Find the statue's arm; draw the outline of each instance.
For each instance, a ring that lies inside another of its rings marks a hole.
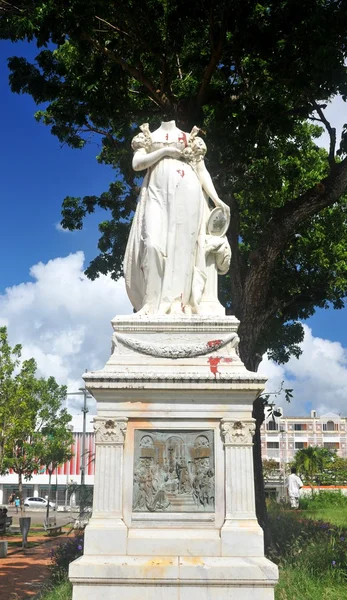
[[[195,169],[199,179],[202,187],[207,196],[212,200],[216,207],[221,207],[226,212],[228,217],[230,216],[230,209],[219,197],[216,190],[211,177],[206,167],[203,158],[196,163]]]
[[[147,169],[155,164],[165,157],[177,158],[177,159],[181,157],[181,152],[177,148],[168,146],[155,150],[151,152],[147,153],[145,149],[143,148],[138,149],[134,154],[132,164],[133,169],[136,171],[141,171]]]

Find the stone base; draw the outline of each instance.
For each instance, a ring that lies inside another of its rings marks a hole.
[[[101,598],[105,600],[193,600],[197,599],[202,600],[273,600],[275,586],[278,580],[278,568],[266,558],[200,557],[183,557],[175,556],[163,557],[143,556],[84,556],[70,565],[69,577],[73,585],[73,600],[93,600]]]
[[[69,577],[73,585],[73,600],[273,600],[278,576],[278,568],[264,557],[263,532],[255,517],[252,447],[255,426],[252,411],[254,399],[264,390],[265,378],[258,374],[247,371],[238,354],[238,322],[235,317],[194,315],[190,317],[156,316],[135,316],[114,318],[112,354],[102,371],[84,374],[87,388],[97,399],[95,473],[93,515],[85,530],[85,555],[70,565]]]
[[[92,518],[85,530],[85,548],[84,553],[89,554],[108,555],[115,554],[121,555],[127,553],[127,529],[124,523],[121,519],[112,519]]]
[[[256,520],[233,520],[231,521],[226,521],[221,530],[221,556],[238,557],[264,557],[264,542],[263,531]]]

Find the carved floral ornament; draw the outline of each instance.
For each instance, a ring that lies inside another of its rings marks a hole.
[[[127,426],[127,419],[118,420],[114,419],[94,419],[94,428],[96,435],[96,443],[111,444],[124,444]]]
[[[222,421],[221,426],[221,430],[225,445],[252,445],[253,441],[253,436],[255,432],[255,423],[252,421],[243,422],[241,421]]]

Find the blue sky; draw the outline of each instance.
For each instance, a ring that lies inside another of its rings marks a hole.
[[[111,168],[97,163],[96,158],[99,148],[97,139],[82,150],[73,150],[62,146],[45,125],[36,122],[33,115],[37,108],[29,96],[12,94],[9,88],[7,58],[12,55],[25,56],[31,60],[38,52],[35,44],[0,42],[0,129],[1,133],[0,158],[1,180],[0,202],[1,210],[0,261],[0,323],[8,324],[12,342],[20,341],[37,360],[43,374],[54,374],[61,382],[73,384],[86,367],[98,368],[107,357],[110,337],[109,319],[118,312],[130,312],[122,281],[119,285],[104,278],[93,284],[84,280],[83,270],[97,253],[98,230],[97,225],[104,213],[89,217],[82,232],[68,233],[58,231],[55,226],[60,220],[61,203],[66,195],[81,196],[88,194],[99,194],[107,189],[115,174]],[[305,361],[294,361],[285,369],[266,366],[273,387],[280,377],[297,386],[300,400],[287,412],[305,411],[317,402],[310,396],[319,393],[314,385],[306,387],[311,353],[315,352],[324,357],[326,367],[331,359],[337,369],[336,376],[343,379],[347,373],[347,308],[339,311],[320,310],[307,323],[311,331],[307,330],[306,361],[305,377],[301,369]],[[339,126],[347,121],[345,105],[341,102],[332,106],[330,117],[337,120]],[[92,329],[101,333],[95,341],[85,333],[90,321]],[[72,304],[71,289],[84,305],[79,307]],[[80,353],[80,361],[71,366],[72,351]],[[329,403],[328,391],[320,402],[323,408]],[[100,344],[100,353],[92,353],[91,346]],[[23,329],[23,320],[32,323],[31,328]],[[43,267],[37,267],[30,273],[30,268],[42,262]],[[340,389],[341,398],[336,409],[345,401]],[[62,288],[68,286],[65,297]],[[324,369],[321,362],[316,368]],[[311,373],[311,380],[317,377]],[[331,373],[336,371],[330,366]]]
[[[97,216],[89,218],[83,231],[74,234],[60,233],[55,228],[55,224],[60,221],[61,204],[65,196],[82,196],[88,194],[99,194],[107,189],[114,176],[114,171],[108,166],[98,164],[95,158],[99,151],[97,139],[83,150],[74,150],[62,145],[50,132],[48,127],[36,122],[33,116],[37,108],[30,96],[13,94],[9,89],[7,59],[11,55],[25,56],[30,59],[38,52],[36,46],[23,43],[12,44],[0,40],[0,120],[1,142],[0,148],[1,188],[1,219],[0,254],[1,258],[0,279],[0,293],[5,288],[25,280],[28,276],[29,268],[38,261],[46,261],[57,256],[61,256],[82,248],[88,260],[95,256],[98,237],[97,224],[103,211]]]

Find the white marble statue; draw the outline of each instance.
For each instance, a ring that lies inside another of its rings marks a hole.
[[[206,146],[203,140],[197,136],[199,129],[195,126],[190,133],[182,132],[173,121],[165,122],[154,132],[150,132],[148,124],[141,125],[141,132],[131,141],[134,152],[133,167],[135,171],[147,170],[142,186],[127,245],[124,263],[125,278],[128,295],[135,309],[140,314],[220,314],[224,311],[217,299],[217,273],[224,274],[229,270],[231,252],[225,233],[229,224],[230,210],[219,198],[204,162]],[[209,198],[219,210],[210,211]]]

